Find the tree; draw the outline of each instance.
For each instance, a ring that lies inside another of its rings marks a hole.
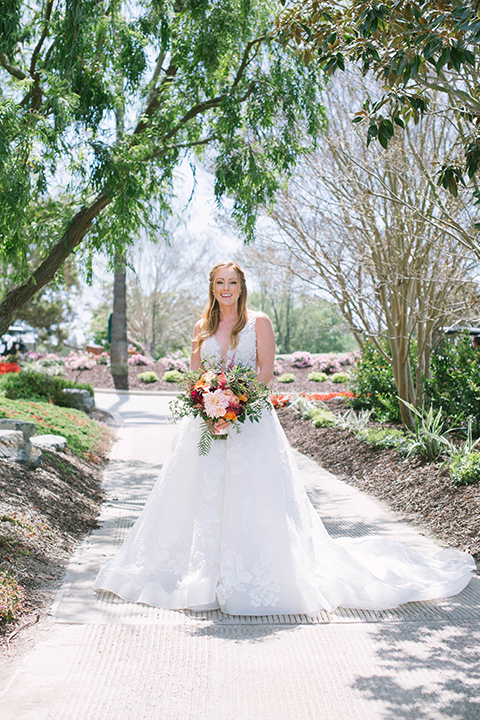
[[[365,338],[372,339],[391,365],[399,397],[416,406],[422,402],[424,382],[429,372],[430,358],[440,327],[466,317],[474,305],[477,297],[476,270],[478,260],[461,245],[463,238],[468,237],[472,221],[462,199],[441,195],[430,173],[431,164],[449,141],[449,124],[442,118],[424,118],[415,129],[408,129],[384,150],[368,148],[360,141],[349,120],[349,113],[363,93],[364,87],[355,88],[356,76],[350,75],[346,84],[335,83],[329,90],[327,111],[329,126],[323,149],[305,159],[271,214],[293,256],[291,266],[297,274],[329,292],[336,301],[360,343]],[[415,422],[412,414],[402,402],[400,406],[403,421],[410,426]],[[412,342],[416,345],[416,366],[412,368],[410,359]],[[391,353],[386,353],[382,340],[386,336]]]
[[[278,236],[257,240],[253,246],[244,252],[241,262],[248,270],[249,280],[260,289],[249,293],[249,306],[267,313],[272,320],[275,333],[277,353],[288,354],[298,350],[308,351],[312,353],[343,352],[358,348],[348,326],[335,303],[327,298],[312,294],[312,285],[300,279],[292,267],[292,256],[278,241]]]
[[[366,93],[363,107],[359,108],[354,121],[367,124],[367,143],[376,138],[384,149],[396,132],[411,121],[418,122],[421,115],[429,112],[444,113],[456,130],[456,134],[438,162],[437,181],[455,195],[468,178],[472,181],[478,202],[480,197],[477,181],[480,159],[480,136],[477,129],[480,116],[480,99],[478,93],[478,81],[480,69],[480,22],[478,1],[464,2],[457,0],[420,0],[416,2],[389,0],[360,0],[353,2],[325,2],[321,0],[308,0],[289,7],[281,16],[278,24],[283,42],[294,41],[304,62],[309,63],[314,58],[319,59],[324,70],[330,74],[345,70],[349,62],[358,65],[364,74],[373,72],[383,86],[383,93],[372,101]],[[470,241],[477,248],[476,234]],[[440,107],[439,96],[444,99]]]
[[[284,173],[290,171],[307,135],[314,137],[322,126],[322,112],[318,100],[318,73],[314,67],[301,68],[289,50],[285,51],[271,41],[272,5],[268,0],[239,1],[233,0],[167,0],[161,3],[145,0],[130,7],[117,1],[62,0],[57,6],[52,0],[30,6],[19,0],[8,0],[8,13],[2,14],[0,51],[0,258],[19,265],[16,283],[6,288],[0,305],[0,335],[21,306],[52,279],[67,257],[83,243],[87,255],[86,268],[99,248],[122,252],[141,225],[158,226],[169,209],[172,172],[187,152],[209,148],[209,161],[216,167],[215,189],[218,197],[228,193],[235,199],[233,212],[247,238],[252,238],[257,204],[271,201]],[[29,269],[23,260],[36,232],[41,237],[43,253],[37,266]],[[125,133],[119,142],[115,136],[112,117],[119,106],[125,108]],[[44,215],[43,228],[33,232],[29,221],[39,208]],[[125,81],[119,88],[118,73]]]

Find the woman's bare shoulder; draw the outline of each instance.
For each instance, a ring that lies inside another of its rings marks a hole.
[[[271,321],[269,316],[265,313],[261,311],[256,311],[252,314],[254,314],[256,319],[256,324],[261,326],[260,327],[262,328],[271,326]]]

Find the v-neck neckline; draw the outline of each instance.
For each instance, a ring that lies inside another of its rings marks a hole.
[[[227,351],[225,359],[222,353],[222,349],[216,337],[216,335],[213,335],[213,338],[216,344],[219,351],[220,357],[222,361],[222,363],[226,365],[228,361],[228,356],[229,350],[227,347]]]

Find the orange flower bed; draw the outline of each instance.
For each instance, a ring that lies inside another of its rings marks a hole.
[[[317,393],[308,396],[310,401],[325,401],[337,397],[352,398],[356,396],[350,391],[341,391],[337,392],[333,392],[321,394]]]
[[[0,374],[12,373],[16,373],[21,371],[20,367],[17,363],[13,362],[8,362],[0,361]]]

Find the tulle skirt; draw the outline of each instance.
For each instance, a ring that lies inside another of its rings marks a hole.
[[[379,610],[395,607],[406,602],[452,596],[461,591],[468,583],[475,566],[472,556],[456,550],[441,550],[432,555],[424,555],[395,540],[378,536],[359,538],[331,538],[308,498],[287,440],[274,411],[264,410],[259,423],[245,422],[239,434],[231,429],[227,440],[214,440],[208,456],[199,456],[197,445],[201,434],[199,419],[188,418],[181,421],[169,456],[139,518],[131,529],[119,551],[100,572],[94,588],[107,590],[126,600],[164,608],[221,609],[224,613],[246,615],[313,613],[338,607]]]

